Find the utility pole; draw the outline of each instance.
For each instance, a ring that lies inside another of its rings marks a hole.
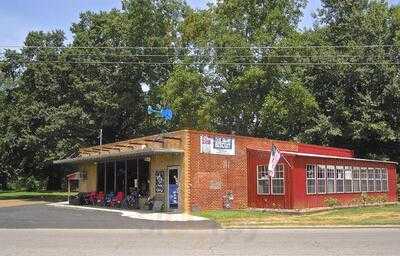
[[[102,152],[102,145],[103,133],[103,129],[100,129],[99,138],[100,152],[101,154]]]

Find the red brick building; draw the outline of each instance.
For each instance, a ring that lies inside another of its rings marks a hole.
[[[328,200],[334,200],[342,204],[350,204],[361,198],[362,193],[371,196],[378,196],[388,201],[396,201],[396,162],[380,161],[356,158],[351,150],[250,137],[189,130],[183,130],[81,149],[79,157],[57,161],[56,164],[76,164],[85,178],[80,181],[80,192],[96,191],[113,192],[122,191],[126,194],[130,187],[140,188],[148,195],[162,202],[167,210],[187,211],[223,208],[225,198],[232,196],[232,208],[277,208],[296,209],[326,206]],[[270,154],[270,149],[274,143],[283,155],[276,170],[276,175],[272,178],[267,175],[266,170]]]

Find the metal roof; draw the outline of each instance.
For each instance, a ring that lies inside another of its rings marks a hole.
[[[381,160],[365,159],[360,158],[344,157],[328,155],[324,155],[307,153],[294,152],[286,151],[279,151],[284,154],[297,156],[312,157],[318,158],[335,159],[347,160],[358,161],[370,162],[385,163],[394,164],[398,165],[398,162]],[[253,150],[261,151],[270,152],[270,150],[263,150],[255,149]]]
[[[75,163],[73,164],[88,162],[105,161],[110,160],[114,160],[141,157],[145,157],[154,155],[167,154],[181,154],[185,151],[178,149],[155,149],[147,148],[145,149],[134,150],[120,151],[122,152],[105,153],[87,156],[78,157],[74,158],[70,158],[59,160],[53,161],[53,164],[64,164]]]

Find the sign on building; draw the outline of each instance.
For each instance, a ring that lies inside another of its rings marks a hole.
[[[217,136],[213,136],[201,135],[200,138],[201,142],[200,145],[200,149],[201,153],[211,154],[228,155],[235,155],[235,139],[233,138]]]

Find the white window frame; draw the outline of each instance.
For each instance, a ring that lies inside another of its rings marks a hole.
[[[326,193],[328,194],[332,194],[336,193],[336,185],[335,176],[336,178],[335,166],[333,165],[327,165],[326,168]],[[333,181],[333,192],[328,192],[328,181]],[[333,174],[333,177],[329,177],[328,173]]]
[[[368,192],[368,168],[366,167],[361,167],[360,170],[360,190],[361,194],[363,192]],[[363,190],[362,182],[365,181],[366,183],[366,190]],[[364,172],[365,172],[365,176],[363,179],[362,174]]]
[[[374,168],[374,180],[375,178],[374,184],[375,192],[382,192],[383,189],[382,182],[383,184],[382,179],[382,173],[380,168]],[[381,182],[380,183],[380,188],[378,191],[377,185],[377,181]],[[377,178],[377,174],[378,172],[379,176]]]
[[[270,193],[272,195],[285,195],[285,169],[283,164],[278,164],[276,168],[277,168],[276,172],[277,172],[280,168],[282,173],[282,178],[278,178],[276,177],[276,173],[274,177],[271,177],[270,186],[271,184]],[[281,193],[274,193],[274,188],[273,181],[275,180],[282,180],[283,188],[283,192]]]
[[[317,187],[316,193],[319,194],[326,194],[326,166],[324,165],[317,165],[316,176],[316,182],[317,180],[316,189]],[[324,192],[319,192],[319,181],[324,181]],[[322,172],[324,177],[323,178],[319,178],[318,173],[319,175],[319,170],[320,170],[324,171]]]
[[[344,166],[335,166],[335,189],[336,187],[335,191],[336,193],[340,193],[340,194],[344,193]],[[342,186],[343,191],[338,192],[337,189],[337,181],[340,180],[341,180],[343,185]],[[341,171],[343,176],[342,177],[341,179],[338,179],[338,174],[337,176],[338,170],[340,170]]]
[[[261,168],[263,168],[266,174],[267,172],[267,166],[265,165],[257,165],[257,183],[257,195],[270,195],[271,193],[271,183],[270,178],[267,174],[265,177],[260,178],[260,177],[259,173]],[[262,180],[267,180],[268,182],[268,193],[261,193],[259,189],[259,181],[261,181]]]
[[[317,189],[316,184],[317,186],[316,177],[316,165],[314,164],[307,164],[305,169],[306,173],[305,172],[306,184],[306,194],[309,195],[315,195],[317,191]],[[309,180],[313,180],[314,182],[314,193],[309,193],[309,189],[308,182]],[[313,178],[308,178],[308,172],[309,168],[307,167],[311,167],[313,172]]]
[[[367,188],[367,192],[375,192],[375,169],[370,167],[371,168],[367,168],[367,183],[368,187]],[[371,181],[370,177],[370,173],[372,170],[373,176],[372,182],[373,186],[373,188],[374,189],[370,190],[370,181]]]
[[[353,193],[353,182],[352,175],[353,177],[352,170],[352,166],[344,166],[344,172],[343,179],[344,177],[343,185],[343,189],[344,193]],[[350,181],[350,191],[346,191],[346,181]],[[349,174],[350,172],[350,179],[346,179],[346,170]]]
[[[361,180],[360,171],[360,167],[353,167],[352,171],[353,187],[352,189],[353,193],[360,193],[361,191]],[[354,181],[358,181],[358,189],[356,192],[355,190]],[[358,176],[356,179],[354,174],[357,172]]]

